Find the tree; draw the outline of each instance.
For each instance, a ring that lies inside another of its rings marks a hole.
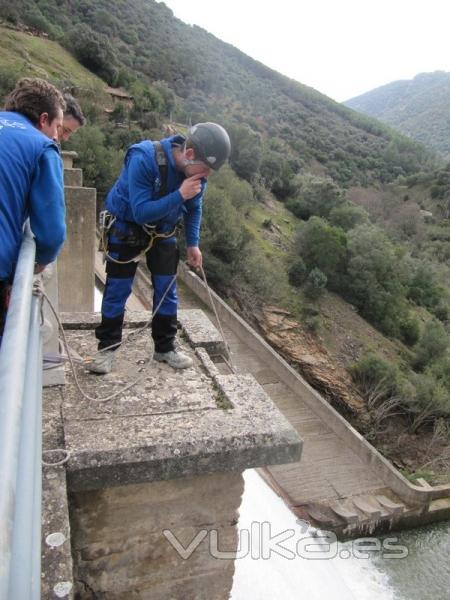
[[[261,164],[261,141],[260,136],[246,125],[241,126],[232,126],[229,130],[232,150],[230,160],[231,165],[238,176],[242,177],[250,182],[258,172]]]
[[[316,217],[312,217],[299,231],[295,245],[295,254],[301,257],[305,264],[308,270],[318,269],[325,274],[332,289],[339,290],[342,286],[342,279],[346,270],[347,251],[346,244],[346,234],[342,229],[331,226],[323,219]]]
[[[327,218],[332,210],[345,202],[345,195],[336,183],[328,178],[322,178],[309,174],[295,177],[292,184],[294,191],[294,195],[288,200],[287,207],[297,216],[306,220],[312,216],[318,216],[323,218]]]
[[[348,262],[347,271],[348,277],[345,292],[346,297],[359,308],[363,316],[380,328],[384,333],[397,337],[401,336],[401,323],[408,315],[408,309],[405,296],[407,288],[408,274],[402,255],[399,250],[378,227],[370,225],[361,225],[348,232]]]
[[[289,269],[288,274],[289,282],[292,286],[296,287],[300,287],[305,281],[308,273],[306,266],[304,262],[301,258],[297,258],[294,262]]]
[[[71,30],[68,34],[66,40],[66,45],[75,55],[82,64],[104,79],[111,85],[115,85],[118,72],[116,65],[116,57],[112,46],[109,40],[105,35],[94,32],[87,24],[81,24]]]
[[[83,170],[83,174],[87,185],[97,188],[99,198],[103,199],[119,173],[121,166],[123,157],[123,153],[107,146],[105,136],[99,127],[86,125],[77,132],[67,143],[66,148],[77,152],[79,157],[79,165]]]
[[[350,202],[346,202],[335,207],[330,211],[328,219],[334,225],[340,227],[345,231],[352,229],[358,225],[369,223],[369,215],[365,209]]]

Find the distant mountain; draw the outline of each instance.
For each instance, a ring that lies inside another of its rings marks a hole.
[[[357,111],[376,118],[403,133],[437,151],[446,157],[450,157],[450,73],[442,71],[418,74],[414,79],[396,81],[378,88],[346,101],[345,105]]]

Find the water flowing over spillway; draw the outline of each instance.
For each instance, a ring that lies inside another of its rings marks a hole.
[[[450,521],[414,530],[390,533],[379,538],[370,538],[384,551],[369,552],[369,557],[364,559],[362,550],[369,542],[359,546],[353,541],[340,543],[335,547],[321,541],[322,531],[314,541],[313,530],[297,519],[278,496],[270,489],[254,469],[244,472],[245,489],[240,510],[239,529],[255,534],[261,530],[261,523],[270,523],[271,540],[280,534],[280,544],[288,550],[288,558],[272,551],[269,560],[264,560],[260,550],[236,560],[234,580],[230,600],[321,600],[327,597],[336,600],[450,600]],[[296,543],[303,539],[298,546],[301,556],[296,551]],[[273,543],[272,549],[279,550]]]
[[[243,498],[238,526],[240,530],[247,530],[254,534],[261,529],[261,523],[270,523],[270,531],[272,538],[283,533],[292,537],[279,543],[288,550],[285,557],[271,551],[269,560],[262,558],[263,551],[259,555],[253,550],[253,559],[250,553],[243,558],[236,560],[233,587],[230,600],[300,600],[322,600],[327,597],[336,600],[396,600],[397,596],[390,587],[387,575],[377,569],[369,559],[362,560],[351,555],[349,543],[338,545],[338,550],[321,540],[321,533],[315,538],[315,532],[303,522],[299,522],[283,502],[265,483],[254,470],[245,471],[245,492]]]

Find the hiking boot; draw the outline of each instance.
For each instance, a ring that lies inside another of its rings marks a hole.
[[[86,368],[90,371],[94,373],[101,374],[107,374],[112,370],[112,366],[115,352],[112,350],[106,350],[104,351],[99,351],[91,362],[86,364]]]
[[[177,350],[173,350],[168,352],[163,353],[159,352],[154,352],[153,357],[155,361],[161,362],[165,362],[175,369],[183,369],[191,367],[193,364],[193,360],[188,356]]]

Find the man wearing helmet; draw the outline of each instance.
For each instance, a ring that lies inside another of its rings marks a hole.
[[[199,239],[202,209],[202,198],[211,169],[218,170],[228,159],[230,152],[230,140],[224,128],[214,123],[199,123],[191,128],[186,137],[176,135],[157,142],[145,141],[131,146],[126,154],[121,174],[106,198],[105,204],[110,222],[106,270],[107,277],[102,304],[102,322],[96,329],[99,351],[88,368],[93,372],[103,374],[111,370],[115,348],[120,344],[126,301],[131,292],[137,262],[132,260],[146,250],[146,261],[152,277],[154,310],[161,304],[152,321],[152,335],[155,347],[154,359],[178,369],[189,368],[193,361],[174,347],[177,328],[177,302],[176,283],[171,284],[177,269],[178,259],[176,228],[180,220],[184,219],[188,263],[194,267],[202,267],[202,256],[199,246]]]

